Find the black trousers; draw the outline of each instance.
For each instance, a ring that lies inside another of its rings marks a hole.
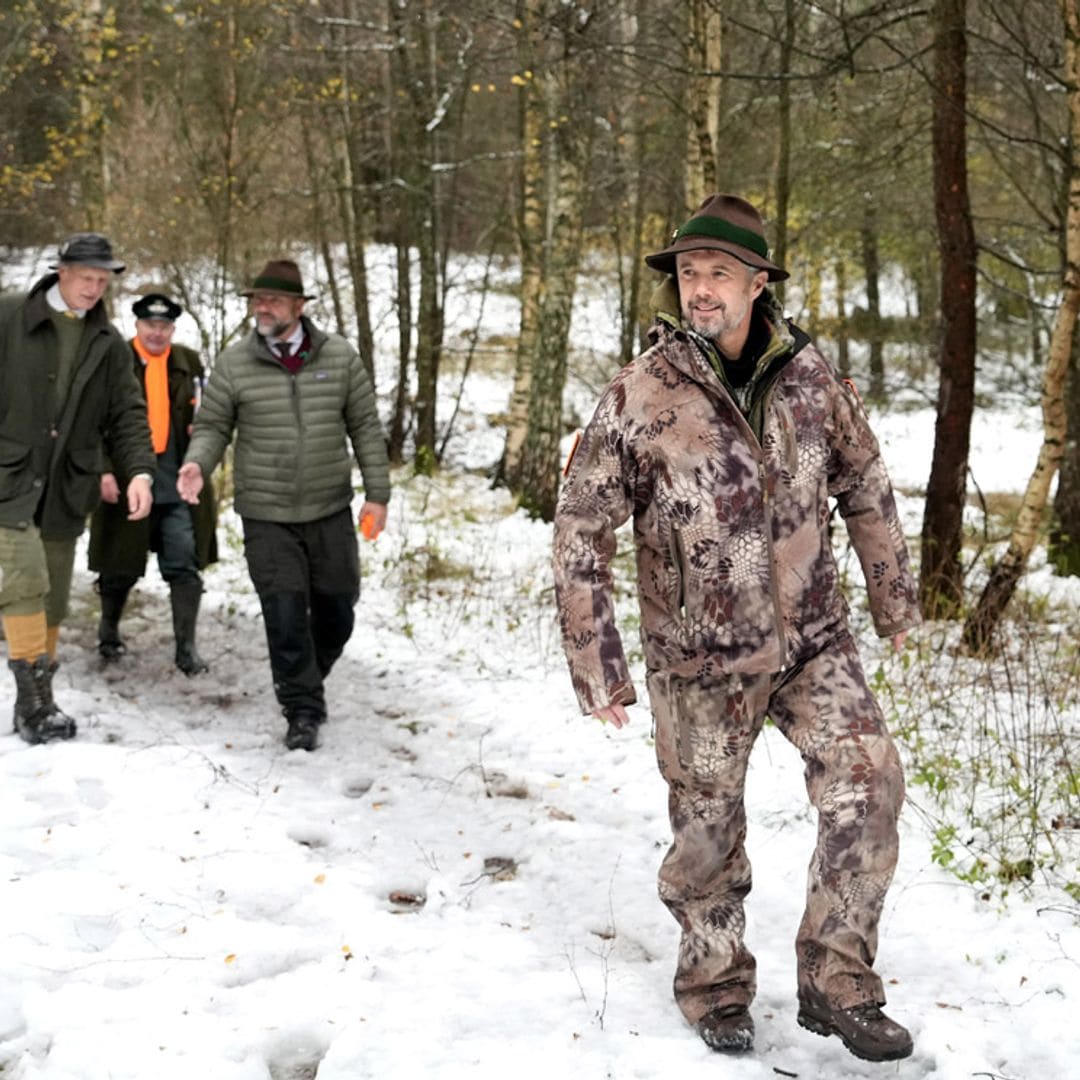
[[[325,718],[326,710],[323,680],[343,651],[354,627],[354,608],[360,592],[358,544],[350,507],[335,514],[312,522],[282,523],[243,518],[245,552],[249,573],[262,607],[275,693],[286,717],[299,711],[311,711]]]

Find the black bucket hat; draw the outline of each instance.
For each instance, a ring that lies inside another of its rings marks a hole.
[[[769,281],[782,281],[789,277],[789,273],[769,260],[762,219],[756,208],[740,197],[714,193],[705,199],[686,223],[674,233],[671,244],[663,250],[645,257],[645,262],[652,268],[671,275],[676,273],[676,256],[679,252],[708,249],[725,251],[755,269],[767,272]]]
[[[108,239],[101,234],[92,232],[72,234],[59,249],[57,262],[50,264],[50,269],[57,269],[61,266],[80,265],[109,270],[117,274],[126,270],[126,264],[114,258],[112,248]]]

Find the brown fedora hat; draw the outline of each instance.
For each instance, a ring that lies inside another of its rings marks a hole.
[[[269,261],[247,289],[241,291],[240,296],[251,297],[255,292],[278,294],[306,300],[314,299],[314,295],[304,294],[301,273],[295,261],[283,259]]]
[[[726,251],[751,267],[768,272],[769,281],[782,281],[789,277],[789,273],[769,260],[762,219],[756,208],[743,199],[732,195],[714,194],[707,197],[684,225],[675,232],[671,244],[663,250],[645,257],[645,262],[652,268],[671,275],[676,273],[676,255],[680,252],[705,249]]]

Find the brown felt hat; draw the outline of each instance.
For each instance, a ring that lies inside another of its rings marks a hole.
[[[724,194],[714,194],[707,197],[687,221],[674,233],[671,244],[663,250],[645,257],[647,265],[661,272],[674,275],[676,271],[676,255],[680,252],[708,249],[725,251],[755,269],[767,271],[769,281],[782,281],[789,277],[789,273],[769,260],[762,219],[756,208],[740,197]]]
[[[315,298],[304,293],[300,269],[294,261],[285,259],[270,260],[263,269],[254,279],[251,285],[240,293],[241,296],[250,297],[256,292],[278,294],[306,300]]]

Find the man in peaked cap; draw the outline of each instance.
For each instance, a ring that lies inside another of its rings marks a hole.
[[[104,664],[116,663],[128,650],[119,633],[119,621],[131,589],[145,573],[148,551],[156,552],[160,574],[169,586],[177,668],[189,677],[209,669],[197,650],[195,640],[197,618],[203,586],[200,571],[217,559],[215,498],[209,486],[197,505],[190,506],[179,498],[176,487],[177,474],[188,445],[205,373],[197,352],[173,341],[176,321],[184,309],[162,288],[151,288],[132,303],[136,333],[130,344],[132,367],[143,394],[157,466],[153,478],[153,508],[148,518],[130,522],[121,489],[109,462],[101,478],[102,502],[91,521],[89,568],[99,574],[97,585],[101,601],[98,650]]]
[[[341,335],[323,332],[303,313],[308,296],[295,261],[272,259],[241,295],[249,299],[255,329],[216,358],[177,485],[183,498],[194,503],[235,433],[235,508],[242,518],[247,565],[262,608],[275,693],[287,723],[285,743],[289,749],[315,750],[327,710],[323,683],[351,636],[360,584],[357,538],[351,513],[353,460],[360,468],[366,495],[359,517],[366,537],[373,539],[384,526],[390,493],[388,459],[372,383],[358,354]]]
[[[145,411],[131,367],[129,347],[108,320],[103,300],[109,282],[126,267],[113,254],[109,240],[97,233],[76,233],[65,242],[51,270],[26,293],[0,297],[0,433],[7,449],[0,464],[0,612],[8,645],[8,663],[16,681],[15,729],[29,744],[73,737],[77,724],[55,704],[52,685],[60,626],[67,612],[76,542],[98,501],[103,443],[107,436],[119,483],[125,490],[129,516],[136,521],[149,515],[154,461]]]
[[[618,526],[633,517],[643,647],[659,768],[667,784],[673,841],[659,871],[659,894],[682,928],[673,992],[680,1009],[709,1047],[725,1053],[752,1049],[755,960],[744,941],[744,901],[751,888],[743,791],[749,753],[767,715],[802,753],[809,796],[818,814],[818,842],[810,864],[806,906],[796,940],[799,1024],[820,1035],[837,1035],[856,1056],[877,1062],[911,1054],[911,1035],[881,1011],[886,995],[874,968],[880,912],[898,858],[897,819],[905,792],[900,762],[880,709],[868,688],[849,625],[829,538],[830,500],[835,500],[863,567],[875,626],[898,649],[920,617],[900,522],[879,449],[857,397],[801,329],[784,318],[767,285],[789,275],[771,260],[759,211],[738,196],[719,194],[708,197],[648,264],[663,274],[649,350],[617,374],[603,395],[567,469],[555,518],[554,565],[561,631],[581,710],[622,728],[636,696],[615,621],[611,569]]]

